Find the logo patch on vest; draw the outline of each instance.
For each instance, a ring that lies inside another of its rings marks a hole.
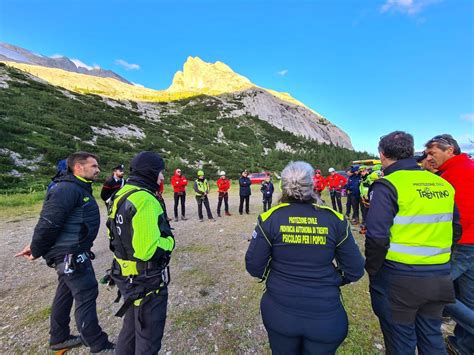
[[[419,193],[419,197],[421,198],[434,199],[432,198],[439,199],[446,198],[450,196],[449,191],[447,190],[437,190],[433,191],[428,187],[423,188],[425,189],[417,189],[415,190]]]
[[[91,199],[88,197],[84,197],[83,200],[85,202],[87,202]]]

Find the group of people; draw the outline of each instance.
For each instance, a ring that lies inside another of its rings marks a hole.
[[[461,152],[456,141],[449,135],[436,136],[426,143],[425,160],[437,173],[421,169],[414,158],[413,136],[397,130],[381,138],[378,148],[383,173],[375,173],[363,194],[368,201],[365,222],[365,260],[359,250],[339,203],[332,209],[320,203],[321,183],[332,191],[340,191],[350,183],[341,179],[332,170],[326,184],[317,181],[319,173],[306,162],[290,162],[281,173],[281,201],[271,209],[273,188],[267,180],[261,187],[265,211],[259,215],[245,258],[247,272],[266,283],[260,306],[263,321],[273,354],[334,354],[348,334],[348,319],[340,295],[340,287],[359,280],[367,270],[373,311],[379,319],[387,354],[415,354],[415,348],[421,354],[446,354],[446,349],[441,332],[442,312],[456,321],[455,334],[447,339],[448,347],[462,355],[474,353],[474,189],[474,162]],[[107,229],[113,260],[108,281],[116,284],[124,301],[117,315],[125,318],[116,344],[112,344],[99,325],[96,307],[98,288],[92,264],[94,255],[91,249],[100,227],[99,208],[92,194],[91,184],[99,175],[98,156],[80,151],[67,157],[67,170],[58,176],[48,192],[31,243],[16,255],[32,260],[42,257],[58,273],[58,285],[51,312],[50,346],[53,351],[86,344],[92,353],[113,352],[120,354],[158,354],[166,320],[170,261],[175,241],[160,192],[163,181],[164,161],[157,153],[141,152],[131,160],[129,178],[123,182],[123,166],[117,166],[102,192],[108,207]],[[185,220],[185,199],[187,180],[178,168],[171,180],[174,190],[174,217],[178,219],[178,204],[181,203],[181,218]],[[199,171],[194,186],[201,221],[203,203],[211,220],[208,195],[210,188],[203,172]],[[249,212],[250,181],[245,170],[240,177],[240,213]],[[218,216],[223,202],[225,211],[229,216],[228,201],[229,180],[223,174],[218,181]],[[72,335],[69,326],[69,315],[74,300],[78,335]]]
[[[186,213],[186,192],[188,184],[188,180],[181,169],[177,168],[169,181],[173,189],[174,195],[174,222],[183,221],[187,220]],[[207,179],[203,170],[199,170],[193,184],[193,189],[198,209],[198,215],[199,221],[204,222],[203,209],[203,205],[206,210],[207,216],[209,221],[214,222],[215,220],[212,213],[209,200],[209,196],[211,189],[211,184]],[[225,216],[231,216],[229,209],[229,191],[231,187],[231,181],[226,175],[225,171],[221,171],[216,182],[217,190],[217,216],[221,217],[222,204],[224,204],[224,212]],[[113,173],[105,182],[102,188],[101,197],[108,205],[109,200],[113,193],[123,187],[124,181],[124,165],[119,165],[113,168]],[[240,201],[239,206],[239,214],[249,214],[250,209],[249,204],[251,193],[251,182],[247,170],[243,170],[238,180]],[[260,185],[260,190],[262,194],[263,212],[271,208],[274,190],[274,186],[269,174]],[[159,194],[163,193],[164,185],[163,179],[159,185]]]
[[[365,224],[365,220],[367,215],[369,204],[368,191],[373,182],[379,179],[383,175],[381,163],[372,166],[358,165],[354,165],[345,170],[347,177],[338,173],[333,167],[328,169],[329,174],[326,178],[321,174],[321,170],[315,170],[315,174],[313,178],[314,190],[320,199],[322,191],[327,187],[329,192],[333,209],[343,214],[342,196],[347,196],[345,216],[351,221],[351,224],[360,226],[360,233],[364,235],[366,231]],[[359,211],[361,212],[362,219],[361,221]]]

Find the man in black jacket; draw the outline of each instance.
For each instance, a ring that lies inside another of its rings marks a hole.
[[[121,188],[123,187],[124,183],[124,164],[119,164],[113,168],[113,174],[108,178],[107,178],[102,187],[101,194],[101,198],[107,205],[112,195]]]
[[[56,350],[78,346],[82,344],[87,345],[92,353],[101,352],[114,349],[114,345],[108,341],[107,334],[103,332],[98,322],[96,307],[96,299],[98,295],[98,286],[91,260],[95,257],[91,250],[99,229],[100,221],[99,208],[92,194],[92,183],[97,177],[100,171],[96,155],[84,152],[70,154],[67,160],[68,173],[60,178],[57,184],[48,192],[30,245],[26,246],[17,256],[22,256],[31,261],[41,257],[45,259],[48,265],[56,269],[58,276],[58,285],[52,307],[50,321],[50,349]],[[75,321],[81,336],[71,336],[69,324],[73,299],[75,303]]]

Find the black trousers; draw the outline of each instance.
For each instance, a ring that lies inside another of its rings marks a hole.
[[[343,213],[342,207],[341,196],[341,191],[331,190],[330,193],[331,200],[333,209],[340,212],[341,213]],[[336,202],[337,204],[337,209],[336,206]]]
[[[368,211],[368,207],[362,202],[362,198],[361,197],[360,203],[360,207],[362,218],[362,224],[365,224],[366,219]]]
[[[249,211],[249,202],[250,196],[240,196],[239,211],[240,215],[241,214],[243,213],[244,203],[245,201],[245,211],[248,215]]]
[[[225,212],[228,213],[229,211],[228,198],[228,194],[227,192],[223,193],[219,192],[217,210],[217,214],[220,215],[220,213],[223,200],[224,202],[225,208]]]
[[[342,305],[336,306],[339,301],[338,299],[323,302],[328,304],[332,302],[330,306],[333,312],[326,312],[322,315],[318,316],[309,310],[304,317],[301,309],[295,310],[295,313],[290,312],[293,310],[282,306],[266,293],[262,297],[260,305],[263,323],[267,331],[272,354],[284,355],[289,354],[307,354],[330,355],[334,354],[347,335],[348,329],[348,321],[346,313]]]
[[[75,306],[75,317],[76,325],[84,344],[90,347],[90,352],[97,352],[103,349],[108,342],[108,338],[107,334],[103,332],[98,322],[96,306],[96,301],[98,294],[98,285],[92,265],[91,260],[87,260],[71,274],[65,274],[60,271],[58,273],[58,285],[52,307],[50,319],[50,344],[56,344],[64,341],[70,336],[70,312],[74,300]]]
[[[352,210],[352,218],[358,220],[359,220],[359,212],[360,196],[352,194],[350,194],[350,198]]]
[[[174,192],[174,217],[177,218],[178,218],[178,209],[179,201],[181,201],[181,216],[184,217],[185,217],[185,207],[186,193],[184,192]]]
[[[272,202],[272,196],[263,196],[263,210],[264,212],[271,208]]]
[[[167,305],[168,295],[167,288],[164,288],[156,295],[145,298],[140,306],[131,305],[124,316],[123,325],[118,337],[116,348],[116,355],[143,354],[157,354],[161,348],[161,341],[163,336],[167,312]]]
[[[210,207],[208,196],[196,196],[196,200],[198,205],[198,215],[200,220],[204,219],[203,218],[202,207],[203,203],[204,205],[205,206],[208,218],[211,219],[213,218],[212,213]]]
[[[351,195],[348,191],[347,195],[346,204],[346,213],[345,213],[347,217],[350,217],[351,211]]]
[[[386,354],[415,354],[415,348],[418,348],[418,354],[447,354],[441,330],[442,314],[445,305],[454,301],[454,288],[450,274],[443,275],[421,276],[398,274],[389,268],[383,266],[377,274],[369,277],[371,302],[374,313],[378,317],[385,342]]]

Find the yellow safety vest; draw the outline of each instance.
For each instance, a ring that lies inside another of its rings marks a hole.
[[[207,180],[207,179],[202,180],[198,179],[194,180],[196,181],[198,190],[204,192],[209,192],[210,188],[209,184]],[[201,194],[197,192],[196,193],[197,196],[201,196]]]
[[[413,265],[422,265],[443,264],[449,262],[453,235],[452,225],[455,190],[447,181],[430,172],[418,170],[400,170],[383,177],[395,187],[397,194],[398,212],[395,217],[390,232],[390,247],[386,256],[387,260]]]

